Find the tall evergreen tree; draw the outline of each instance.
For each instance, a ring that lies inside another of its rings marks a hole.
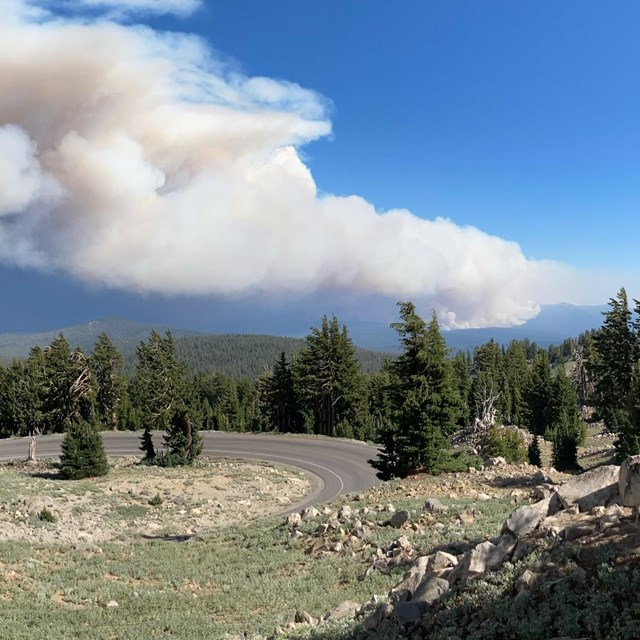
[[[628,414],[631,406],[631,396],[634,368],[637,361],[637,342],[632,323],[632,317],[625,288],[621,288],[616,298],[611,298],[609,302],[610,309],[604,313],[604,325],[594,334],[594,351],[591,368],[595,378],[595,397],[596,407],[608,426],[615,428],[621,419],[620,414]]]
[[[122,397],[124,384],[119,372],[123,362],[122,356],[104,331],[97,339],[92,356],[90,358],[90,363],[97,386],[96,401],[96,408],[98,416],[111,430],[116,431],[118,427],[118,410]]]
[[[574,470],[579,468],[577,454],[578,445],[584,440],[585,430],[579,414],[575,389],[562,367],[554,377],[551,384],[551,390],[548,417],[550,424],[550,432],[553,445],[553,464],[559,470]]]
[[[294,378],[290,363],[287,360],[284,350],[274,365],[273,371],[262,379],[261,387],[264,409],[269,427],[282,433],[300,433],[304,428],[304,422],[299,410],[299,402],[294,385]]]
[[[201,452],[201,438],[196,424],[192,423],[193,400],[189,392],[185,367],[177,359],[171,333],[167,331],[164,338],[154,330],[151,334],[148,342],[141,342],[137,349],[138,361],[136,379],[136,397],[145,431],[142,437],[143,447],[150,438],[151,430],[165,430],[164,443],[167,448],[169,457],[165,460],[172,464],[183,464],[192,462]]]
[[[551,396],[551,369],[548,355],[546,351],[539,350],[535,355],[533,360],[532,369],[525,392],[527,421],[530,430],[536,435],[544,436],[547,430],[550,426],[549,408]]]
[[[401,321],[391,325],[399,334],[403,352],[391,366],[390,400],[391,406],[391,420],[384,425],[380,434],[381,452],[379,458],[371,463],[378,469],[380,478],[404,477],[415,470],[436,472],[448,447],[448,438],[455,428],[459,412],[456,392],[453,383],[450,363],[447,358],[447,346],[441,334],[435,312],[428,326],[416,312],[412,302],[399,302]]]
[[[60,333],[44,351],[45,369],[47,377],[47,387],[45,391],[44,408],[50,431],[55,432],[63,432],[70,424],[92,419],[94,396],[94,391],[92,375],[86,358],[82,351],[78,348],[72,351],[64,335]]]
[[[640,426],[637,414],[637,379],[640,374],[638,367],[640,340],[640,303],[636,302],[635,310],[636,318],[632,317],[625,288],[621,288],[617,296],[609,301],[610,309],[604,313],[603,326],[593,335],[593,347],[587,367],[588,372],[593,378],[595,407],[610,431],[619,435],[616,444],[619,459],[640,453]]]
[[[330,321],[324,315],[320,328],[312,328],[306,339],[306,345],[296,362],[297,372],[293,372],[297,378],[302,401],[306,403],[313,413],[315,432],[322,435],[336,436],[338,424],[357,422],[358,416],[358,402],[362,399],[361,390],[361,378],[353,344],[345,325],[341,326],[334,315]]]

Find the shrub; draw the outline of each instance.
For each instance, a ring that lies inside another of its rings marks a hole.
[[[527,461],[527,449],[524,437],[518,430],[511,428],[501,428],[493,426],[489,429],[486,451],[487,456],[492,457],[504,457],[510,463],[519,464]]]
[[[78,479],[107,475],[108,467],[102,437],[96,426],[90,423],[83,421],[69,425],[64,437],[61,447],[60,467],[63,475],[69,479]]]
[[[51,511],[44,507],[38,514],[38,519],[41,521],[51,523],[55,523],[57,519]]]
[[[163,499],[158,492],[155,496],[148,501],[149,505],[154,506],[161,506],[163,503]]]

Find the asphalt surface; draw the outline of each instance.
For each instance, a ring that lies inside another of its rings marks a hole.
[[[368,461],[378,454],[375,448],[360,442],[336,439],[268,434],[245,434],[221,432],[203,432],[203,455],[272,462],[302,469],[309,473],[313,483],[313,490],[303,501],[291,507],[290,512],[314,504],[328,502],[342,494],[366,490],[380,483]],[[140,455],[140,434],[135,432],[103,432],[103,438],[107,454],[113,456],[123,456]],[[28,448],[29,438],[0,439],[0,460],[26,459]],[[42,436],[37,439],[37,458],[57,457],[60,453],[60,446],[63,435]],[[162,434],[154,433],[154,441],[158,448],[162,441]]]

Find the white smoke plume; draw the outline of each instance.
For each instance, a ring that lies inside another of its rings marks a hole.
[[[317,196],[315,182],[296,149],[331,132],[325,99],[294,84],[267,78],[246,78],[221,63],[199,39],[101,20],[93,22],[55,18],[36,11],[55,7],[54,3],[4,0],[4,20],[0,14],[0,258],[6,263],[64,270],[82,280],[135,291],[186,294],[306,293],[329,288],[426,301],[441,313],[444,324],[451,326],[509,325],[522,322],[537,313],[536,299],[549,282],[571,281],[571,273],[561,265],[528,260],[516,244],[443,219],[425,220],[401,209],[381,213],[360,197]],[[146,9],[156,0],[75,0],[71,3],[122,9]],[[190,0],[158,0],[167,11],[196,7]]]

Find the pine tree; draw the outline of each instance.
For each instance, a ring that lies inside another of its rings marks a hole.
[[[595,397],[596,407],[609,427],[616,421],[615,414],[621,412],[629,412],[631,405],[631,395],[634,367],[637,360],[637,346],[632,324],[632,317],[625,288],[621,288],[617,296],[609,301],[610,310],[604,313],[604,324],[594,335],[594,351],[591,369],[595,378]]]
[[[91,366],[97,386],[96,403],[97,414],[111,430],[116,431],[118,427],[118,411],[123,391],[123,382],[119,374],[123,361],[122,357],[105,332],[101,332],[97,340],[90,361]]]
[[[391,371],[390,393],[391,419],[383,425],[379,438],[382,449],[379,458],[371,462],[381,478],[403,477],[416,470],[436,472],[448,449],[448,439],[455,428],[459,412],[459,406],[453,383],[450,363],[447,359],[447,346],[440,332],[435,312],[428,326],[417,314],[413,302],[399,302],[401,322],[391,325],[399,334],[403,351],[396,361],[390,365]]]
[[[108,471],[108,466],[101,434],[95,425],[85,421],[70,423],[64,437],[61,447],[60,467],[63,474],[66,478],[77,480],[82,478],[106,475]]]
[[[609,431],[619,434],[616,444],[618,460],[622,460],[626,456],[640,453],[640,421],[638,417],[637,402],[638,361],[640,353],[640,303],[636,301],[635,310],[636,319],[632,318],[625,289],[621,288],[616,298],[609,299],[610,309],[604,313],[603,326],[593,335],[593,347],[587,366],[587,371],[593,378],[594,390],[593,394],[597,410]]]
[[[44,360],[47,384],[44,394],[43,409],[48,426],[48,430],[54,432],[63,432],[70,424],[85,420],[91,420],[93,416],[94,402],[94,390],[92,374],[87,359],[81,350],[77,348],[72,351],[64,335],[60,333],[44,351]]]
[[[536,435],[544,436],[550,426],[549,406],[551,397],[551,368],[547,352],[541,350],[536,353],[533,362],[532,369],[525,392],[527,421],[529,429]]]
[[[539,436],[535,435],[529,445],[528,450],[528,458],[529,464],[539,467],[542,467],[541,452],[539,440]]]
[[[306,345],[295,364],[294,378],[296,379],[301,399],[312,413],[314,418],[314,431],[320,435],[336,436],[338,424],[346,422],[355,423],[358,418],[358,403],[362,400],[361,379],[359,368],[355,354],[355,349],[345,325],[341,326],[334,315],[330,321],[324,315],[320,328],[311,328],[311,334],[306,337]]]
[[[269,428],[273,429],[282,433],[298,433],[304,430],[303,419],[298,408],[299,402],[294,386],[294,378],[291,366],[287,359],[284,350],[275,364],[272,372],[261,379],[261,389],[263,408]]]
[[[189,390],[184,365],[177,360],[172,334],[168,330],[164,338],[153,330],[147,343],[141,342],[137,349],[138,359],[136,382],[136,392],[138,407],[141,411],[144,428],[141,445],[147,457],[152,453],[150,446],[150,430],[165,430],[164,442],[168,454],[155,457],[155,461],[164,464],[189,464],[200,454],[202,446],[201,436],[196,425],[193,421],[194,409],[194,399]]]
[[[141,438],[140,437],[141,443],[139,448],[144,454],[143,458],[143,462],[152,463],[156,461],[157,456],[154,444],[151,430],[147,424],[144,429]]]
[[[551,395],[549,409],[550,430],[553,447],[553,464],[559,470],[574,470],[579,468],[577,454],[578,447],[585,438],[585,427],[580,420],[575,389],[572,383],[561,368],[553,379],[551,386]]]

